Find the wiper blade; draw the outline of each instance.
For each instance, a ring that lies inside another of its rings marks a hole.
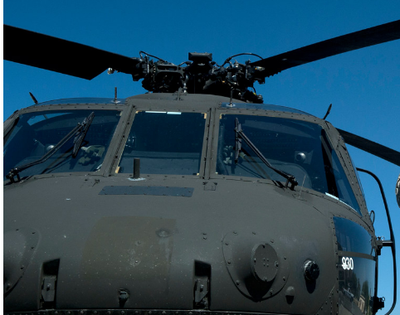
[[[74,142],[74,146],[72,154],[72,157],[75,158],[79,151],[82,145],[82,143],[94,118],[94,112],[92,112],[89,116],[85,118],[81,124],[80,123],[81,127],[78,131],[75,137]]]
[[[86,134],[94,117],[94,112],[93,112],[75,127],[64,137],[50,150],[40,158],[37,160],[12,169],[9,172],[6,176],[12,183],[20,181],[19,173],[33,166],[43,163],[56,153],[64,144],[74,136],[75,136],[74,143],[74,147],[72,155],[74,159],[75,158],[80,148]],[[15,176],[17,176],[17,181],[15,180]]]
[[[237,163],[242,146],[241,140],[243,139],[248,146],[249,146],[265,165],[283,177],[287,179],[285,187],[288,187],[289,183],[291,184],[290,189],[294,190],[294,188],[298,183],[295,176],[273,167],[267,159],[243,132],[241,125],[237,117],[235,120],[235,163]]]

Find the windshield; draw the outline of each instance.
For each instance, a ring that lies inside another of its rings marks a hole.
[[[126,143],[119,167],[119,173],[133,173],[133,162],[134,158],[140,158],[140,172],[146,174],[166,174],[195,175],[199,173],[206,117],[205,113],[163,112],[155,111],[141,111],[136,113],[130,133]]]
[[[100,168],[120,117],[120,112],[114,110],[110,111],[106,110],[62,110],[60,111],[50,111],[29,113],[19,116],[18,121],[11,132],[7,136],[4,148],[4,168],[5,176],[12,169],[38,160],[48,152],[55,146],[72,130],[94,111],[94,116],[93,121],[83,139],[80,149],[77,153],[76,157],[73,158],[74,136],[63,145],[48,159],[44,162],[25,169],[20,174],[21,178],[32,175],[56,172],[91,172],[99,170]]]
[[[243,140],[237,163],[235,163],[236,143],[235,122],[236,118],[240,121],[241,127],[246,135],[273,167],[294,176],[298,183],[299,187],[309,188],[331,196],[338,199],[347,204],[361,214],[356,199],[346,176],[335,152],[332,148],[321,126],[312,123],[296,120],[281,118],[257,116],[222,114],[220,120],[216,174],[268,179],[285,183],[287,179],[280,175],[272,169],[267,167],[247,144]]]

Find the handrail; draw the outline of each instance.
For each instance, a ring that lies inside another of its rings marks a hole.
[[[383,187],[379,179],[376,175],[369,171],[364,169],[358,168],[357,169],[358,171],[366,173],[372,176],[378,184],[378,185],[380,189],[385,208],[388,221],[388,223],[390,234],[390,240],[388,241],[383,241],[382,244],[383,247],[390,247],[392,252],[393,262],[393,274],[394,278],[393,283],[394,287],[393,294],[393,301],[392,305],[390,309],[385,315],[388,315],[392,313],[396,304],[397,296],[397,277],[396,258],[395,243],[395,239],[393,231],[391,219],[389,211],[388,206],[384,192]]]

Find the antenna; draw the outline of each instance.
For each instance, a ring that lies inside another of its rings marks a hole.
[[[29,93],[30,95],[35,104],[38,104],[38,102],[34,95],[30,92]]]
[[[325,120],[329,114],[331,110],[332,106],[332,102],[329,106],[327,111],[324,117],[323,116],[323,120]]]
[[[114,98],[113,102],[116,104],[120,103],[121,102],[117,100],[117,87],[115,87],[114,90]]]

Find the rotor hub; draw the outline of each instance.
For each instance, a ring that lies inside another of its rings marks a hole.
[[[160,60],[155,61],[148,58],[149,55],[140,58],[136,68],[141,69],[142,73],[132,75],[135,82],[143,77],[142,87],[149,91],[157,93],[173,93],[182,88],[183,92],[202,94],[210,94],[224,96],[254,103],[263,103],[262,96],[250,91],[248,88],[254,88],[253,85],[256,80],[260,82],[258,74],[264,68],[254,66],[249,63],[243,64],[237,62],[231,63],[229,58],[220,66],[213,62],[211,53],[189,53],[189,61],[185,62],[180,65],[176,65],[155,57]]]

